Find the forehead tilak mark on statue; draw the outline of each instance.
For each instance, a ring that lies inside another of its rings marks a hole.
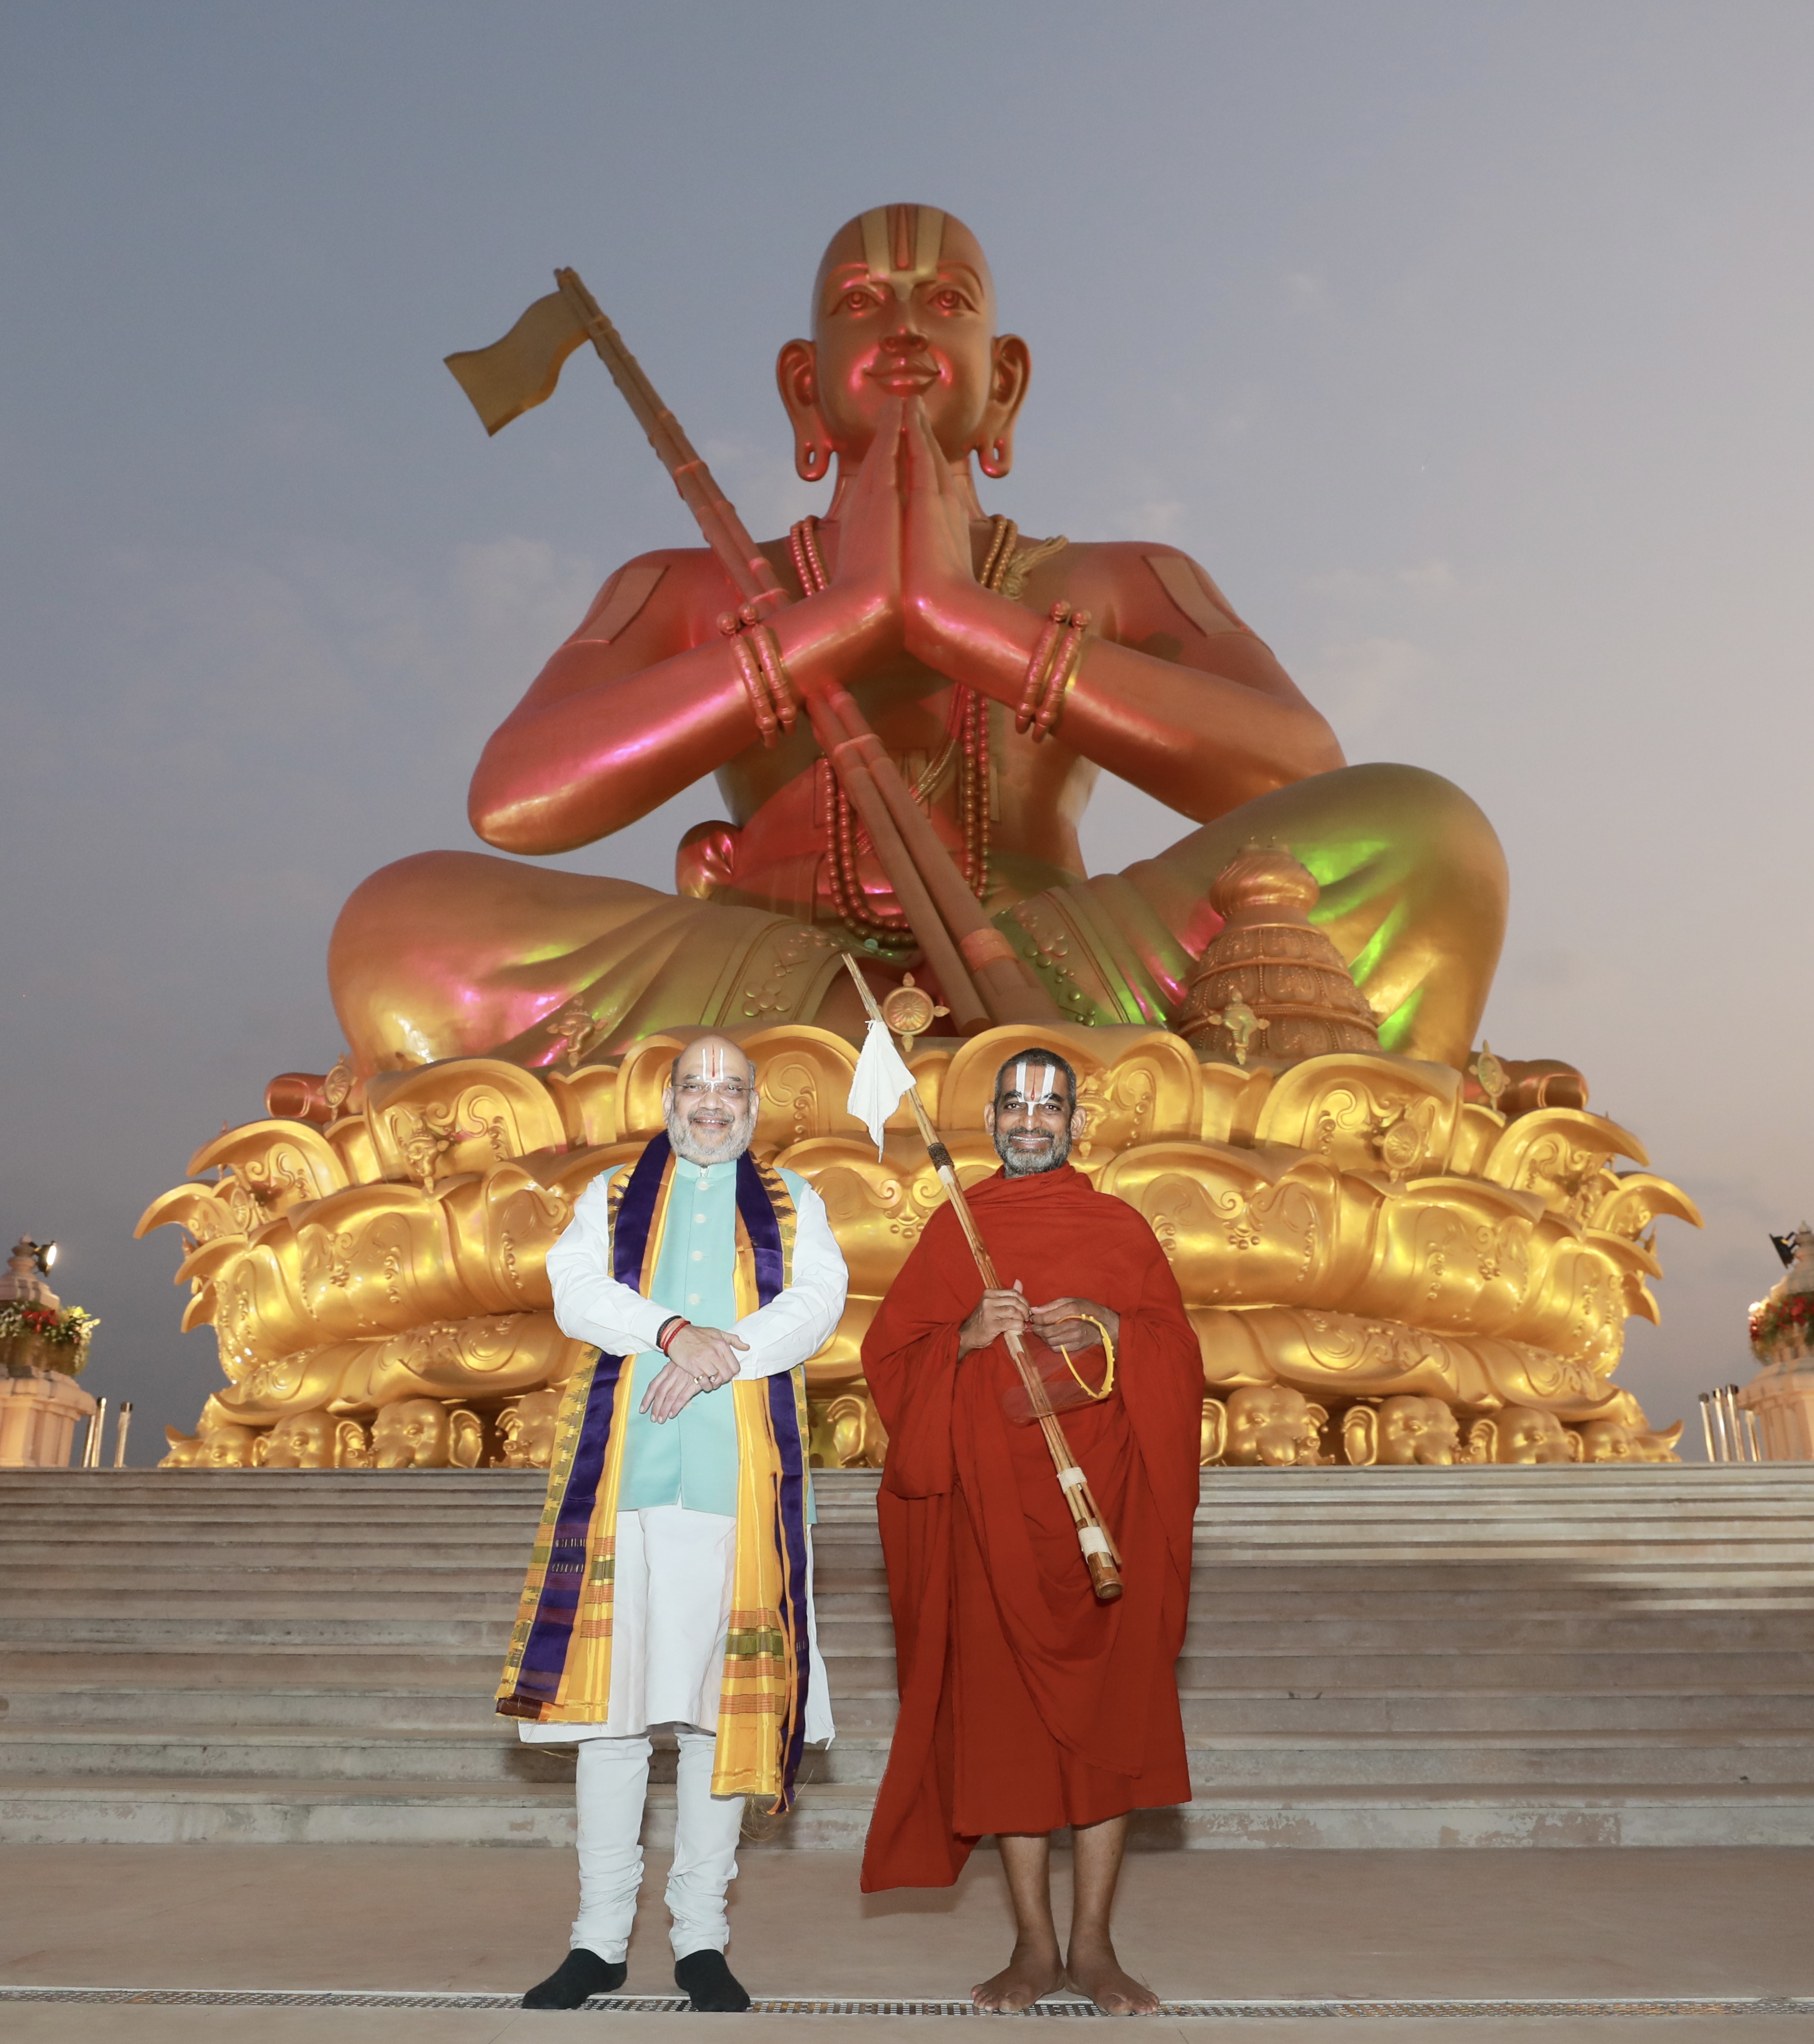
[[[869,209],[859,217],[865,263],[874,281],[893,290],[902,305],[910,304],[916,287],[936,279],[946,218],[941,209],[916,206],[894,206]]]

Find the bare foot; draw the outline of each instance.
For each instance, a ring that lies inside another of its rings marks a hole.
[[[1008,1965],[995,1975],[972,1988],[972,1999],[978,2010],[986,2012],[1020,2012],[1029,2008],[1043,1996],[1063,1986],[1066,1975],[1055,1947],[1029,1947],[1017,1941]]]
[[[1074,1949],[1067,1969],[1068,1979],[1077,1991],[1088,1996],[1104,2014],[1112,2015],[1151,2015],[1160,2012],[1159,1997],[1128,1973],[1120,1965],[1111,1946],[1086,1954]]]

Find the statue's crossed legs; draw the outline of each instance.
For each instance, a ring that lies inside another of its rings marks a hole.
[[[440,851],[402,860],[365,881],[343,910],[330,949],[330,982],[355,1066],[363,1073],[468,1055],[544,1064],[568,1031],[589,1026],[588,1046],[613,1051],[661,1029],[804,1021],[847,1030],[849,990],[838,957],[852,942],[837,924],[811,925],[762,910],[478,854]],[[1502,941],[1508,895],[1505,858],[1489,822],[1471,799],[1441,777],[1410,766],[1374,764],[1347,768],[1288,786],[1243,805],[1123,871],[1050,889],[997,914],[995,922],[1043,975],[1066,1014],[1084,1024],[1170,1023],[1182,1009],[1194,962],[1216,926],[1206,898],[1216,875],[1250,838],[1284,843],[1312,872],[1323,889],[1313,918],[1336,943],[1381,1019],[1382,1048],[1461,1066],[1472,1046]]]

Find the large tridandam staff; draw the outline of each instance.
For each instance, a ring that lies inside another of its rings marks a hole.
[[[740,609],[721,621],[769,701],[762,726],[767,743],[795,720],[792,693],[767,617],[794,600],[633,355],[574,270],[556,270],[557,290],[533,303],[506,336],[488,348],[450,355],[445,360],[490,434],[552,395],[566,358],[589,340],[629,405],[741,599]],[[1055,1005],[990,920],[848,690],[834,682],[816,689],[805,703],[815,737],[855,809],[914,936],[938,978],[959,1029],[970,1033],[992,1022],[1059,1020]]]
[[[949,1151],[937,1135],[912,1074],[894,1048],[887,1024],[855,958],[847,952],[844,960],[859,990],[870,1020],[849,1101],[850,1111],[877,1132],[904,1096],[910,1105],[926,1149],[962,1228],[984,1285],[990,1291],[1004,1289],[979,1231]],[[1100,1512],[1083,1470],[1073,1454],[1041,1376],[1017,1331],[1011,1329],[1002,1336],[1051,1456],[1059,1484],[1069,1506],[1095,1597],[1104,1604],[1118,1600],[1123,1593],[1120,1557]]]

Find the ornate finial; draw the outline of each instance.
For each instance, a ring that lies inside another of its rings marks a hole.
[[[348,1051],[343,1050],[335,1064],[325,1075],[322,1083],[322,1095],[327,1106],[330,1120],[341,1117],[357,1078]]]
[[[1283,1068],[1309,1057],[1336,1051],[1378,1051],[1378,1021],[1332,943],[1309,922],[1320,890],[1315,878],[1284,846],[1250,840],[1217,877],[1209,898],[1224,919],[1224,928],[1205,950],[1176,1028],[1203,1055],[1245,1067],[1251,1058],[1272,1069]]]
[[[1255,1035],[1265,1033],[1270,1025],[1243,1001],[1236,998],[1227,1002],[1223,1009],[1206,1015],[1203,1019],[1226,1030],[1232,1039],[1235,1061],[1243,1068],[1247,1066],[1250,1040]]]
[[[912,973],[905,974],[901,986],[890,991],[879,1004],[883,1019],[890,1030],[902,1039],[902,1055],[910,1055],[914,1038],[925,1032],[934,1020],[950,1013],[947,1007],[935,1005],[928,991],[917,986]]]
[[[576,997],[544,1025],[545,1033],[564,1043],[563,1059],[569,1070],[576,1070],[586,1055],[605,1034],[604,1028],[583,1001]]]
[[[1474,1055],[1467,1067],[1489,1104],[1496,1111],[1499,1110],[1501,1100],[1509,1087],[1511,1079],[1504,1065],[1491,1051],[1489,1042],[1483,1039],[1482,1048]]]

